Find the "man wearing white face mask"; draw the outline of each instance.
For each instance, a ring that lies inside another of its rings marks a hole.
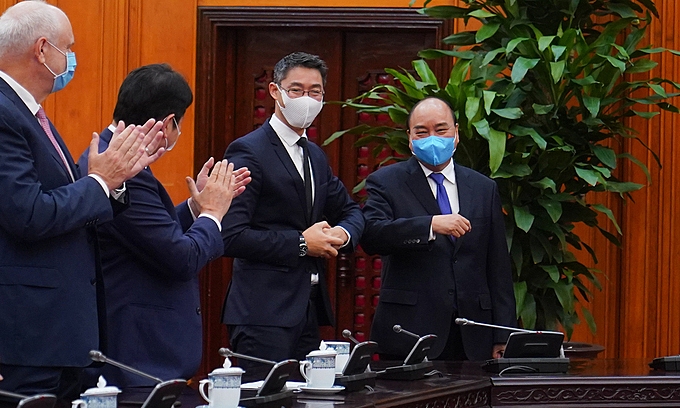
[[[233,276],[225,302],[223,322],[228,325],[231,345],[237,352],[276,361],[291,358],[302,360],[309,351],[318,348],[320,339],[318,326],[333,324],[333,314],[327,290],[325,259],[337,256],[339,250],[351,251],[362,234],[364,222],[359,206],[352,200],[341,181],[333,173],[322,150],[316,145],[308,141],[305,132],[322,108],[327,69],[325,63],[317,56],[299,52],[286,56],[276,64],[269,92],[275,102],[275,113],[262,127],[232,142],[224,156],[237,166],[246,166],[252,171],[252,181],[245,193],[237,198],[222,222],[226,256],[234,257]],[[254,371],[270,368],[238,361],[252,379]]]
[[[455,163],[452,157],[458,142],[458,130],[452,110],[445,101],[437,98],[425,98],[413,107],[407,121],[410,146],[414,155],[409,160],[384,167],[369,176],[366,183],[368,198],[363,209],[366,220],[366,230],[361,242],[365,252],[380,254],[383,259],[382,282],[379,301],[371,329],[371,339],[379,343],[381,357],[389,359],[403,359],[416,341],[392,330],[395,323],[420,335],[435,334],[439,337],[428,355],[431,359],[454,360],[484,360],[502,355],[509,331],[468,326],[460,327],[454,323],[456,316],[486,323],[516,327],[515,306],[510,262],[505,237],[505,228],[497,186],[488,177]]]
[[[163,186],[148,167],[126,183],[130,198],[130,208],[110,223],[103,224],[98,231],[102,257],[102,272],[106,298],[107,357],[134,367],[159,378],[191,378],[199,367],[202,354],[202,319],[200,308],[198,273],[208,262],[221,256],[224,249],[220,232],[222,218],[229,208],[232,198],[244,191],[249,180],[246,168],[231,172],[234,166],[224,161],[215,164],[209,178],[208,173],[213,163],[212,157],[203,168],[196,182],[187,177],[190,198],[176,206]],[[171,151],[181,134],[180,124],[193,99],[192,91],[183,76],[166,64],[151,64],[132,70],[121,84],[114,112],[114,122],[136,123],[151,117],[163,122],[164,141],[160,145]],[[108,365],[86,371],[85,386],[94,386],[100,374],[119,387],[155,386],[155,382]],[[106,149],[112,135],[110,127],[102,132],[99,148]],[[89,151],[85,151],[80,159],[81,168],[86,166]],[[153,145],[148,152],[153,153]]]

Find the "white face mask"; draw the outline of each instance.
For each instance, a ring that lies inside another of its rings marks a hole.
[[[291,99],[288,94],[277,85],[277,87],[282,95],[285,106],[284,108],[277,100],[277,103],[283,115],[289,124],[295,128],[305,129],[309,127],[321,110],[323,106],[323,102],[314,99],[308,96]]]

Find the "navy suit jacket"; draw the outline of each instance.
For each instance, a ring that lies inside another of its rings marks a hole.
[[[223,323],[231,325],[258,325],[282,327],[291,327],[299,323],[305,315],[310,294],[310,274],[318,273],[324,308],[319,315],[319,325],[327,325],[334,323],[327,287],[324,258],[299,257],[299,234],[317,221],[326,220],[332,226],[340,225],[350,233],[352,240],[344,249],[352,251],[363,231],[364,221],[360,208],[351,198],[341,181],[333,174],[323,150],[313,143],[309,143],[309,152],[315,187],[315,195],[311,220],[307,220],[303,180],[277,134],[267,121],[262,127],[232,142],[225,152],[225,158],[234,163],[235,167],[247,166],[252,173],[252,180],[245,192],[234,200],[228,213],[222,221],[226,256],[234,257],[233,274],[223,313]]]
[[[200,308],[198,272],[211,260],[221,256],[223,252],[222,237],[214,221],[203,216],[193,220],[186,201],[176,207],[163,186],[147,168],[126,182],[131,207],[112,221],[99,227],[99,234],[106,302],[109,357],[165,380],[192,377],[199,366],[202,353],[202,320]],[[101,372],[110,383],[121,387],[155,385],[152,381],[107,365],[101,369],[87,372],[95,378]],[[108,129],[101,133],[99,151],[106,150],[112,135]],[[87,167],[87,150],[79,160],[80,167]]]
[[[406,161],[384,167],[369,176],[366,183],[368,198],[363,210],[366,218],[366,229],[361,244],[366,252],[381,254],[383,261],[380,297],[371,330],[371,339],[379,343],[381,353],[406,356],[415,341],[402,334],[395,333],[391,328],[396,324],[419,335],[436,334],[439,339],[430,352],[430,357],[435,358],[441,354],[447,340],[454,310],[462,317],[496,325],[516,326],[515,304],[510,262],[505,236],[505,227],[496,183],[485,176],[458,164],[454,166],[460,206],[459,214],[471,221],[472,230],[452,243],[448,237],[437,234],[434,241],[428,241],[432,216],[441,214],[440,210],[418,161],[413,157]],[[472,360],[490,359],[493,344],[506,342],[509,332],[479,327],[461,326],[464,347],[467,357]]]
[[[112,204],[97,181],[90,177],[84,177],[72,182],[60,157],[35,117],[5,80],[0,81],[0,363],[27,366],[87,366],[90,362],[88,351],[99,346],[96,295],[96,239],[92,231],[97,222],[111,220],[114,215]],[[60,145],[75,177],[79,174],[71,156],[55,128],[51,126],[52,132]]]

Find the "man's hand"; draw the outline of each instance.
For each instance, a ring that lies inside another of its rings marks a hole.
[[[316,223],[302,233],[307,244],[308,249],[307,256],[329,258],[337,256],[338,252],[336,248],[340,247],[346,241],[341,238],[338,238],[326,232],[332,228],[327,222],[323,221]]]
[[[130,125],[126,127],[122,121],[118,124],[107,149],[103,153],[98,153],[99,135],[94,133],[90,144],[88,174],[96,174],[102,179],[110,190],[120,187],[124,181],[128,180],[136,175],[143,169],[158,159],[165,152],[164,148],[159,148],[154,154],[149,154],[148,146],[157,146],[164,133],[160,130],[164,124],[151,119],[143,126]]]
[[[493,347],[492,354],[492,358],[496,359],[501,358],[503,357],[506,346],[506,344],[495,344]]]
[[[435,215],[432,219],[432,228],[433,232],[445,235],[452,235],[458,238],[471,231],[471,223],[464,217],[458,214],[449,214],[445,215]]]
[[[349,237],[344,229],[337,226],[335,227],[329,228],[325,228],[324,231],[327,234],[333,237],[338,238],[342,240],[342,244],[338,246],[332,246],[337,250],[338,250],[348,241]]]
[[[191,195],[192,201],[196,206],[200,213],[211,215],[220,221],[227,212],[234,196],[234,189],[233,164],[224,160],[216,163],[206,181],[202,191],[199,191],[195,182],[191,177],[186,177],[186,181]]]
[[[242,167],[233,171],[234,181],[234,197],[238,196],[246,190],[246,186],[252,181],[251,174],[247,167]]]
[[[201,192],[204,188],[208,180],[210,171],[214,164],[214,158],[211,156],[204,164],[198,174],[195,183],[198,191]]]

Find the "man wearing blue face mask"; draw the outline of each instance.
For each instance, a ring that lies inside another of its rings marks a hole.
[[[504,233],[505,227],[496,183],[481,174],[455,163],[452,157],[458,142],[458,131],[453,112],[445,101],[431,97],[418,102],[413,108],[407,121],[410,146],[414,155],[409,160],[382,168],[369,176],[366,183],[368,198],[363,209],[367,225],[361,243],[365,252],[380,254],[383,259],[382,282],[379,301],[371,329],[371,340],[378,342],[382,359],[404,359],[416,340],[392,331],[395,324],[420,335],[435,334],[439,338],[428,354],[431,359],[452,360],[482,360],[501,357],[509,332],[473,326],[459,327],[453,321],[458,317],[499,325],[516,326],[515,307],[510,261]]]
[[[0,164],[0,336],[0,359],[5,379],[0,384],[0,389],[23,394],[51,393],[68,400],[78,397],[82,368],[89,364],[88,351],[103,345],[98,319],[98,307],[102,288],[95,226],[112,218],[126,208],[128,195],[124,183],[161,156],[164,149],[150,155],[145,154],[145,148],[158,146],[162,141],[161,122],[150,121],[143,127],[117,125],[114,130],[111,144],[100,154],[96,149],[100,136],[93,134],[88,167],[78,169],[58,132],[46,116],[41,105],[49,94],[63,88],[73,75],[75,64],[73,31],[66,15],[59,9],[42,1],[24,1],[9,7],[0,18]],[[15,407],[18,401],[9,401]]]

